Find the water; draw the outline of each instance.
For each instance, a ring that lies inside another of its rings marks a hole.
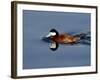
[[[38,11],[24,10],[23,13],[23,32],[24,35],[23,40],[24,43],[23,48],[23,69],[28,69],[43,68],[47,68],[64,67],[72,67],[85,66],[89,66],[91,62],[90,60],[91,56],[90,51],[90,46],[88,45],[72,45],[74,46],[68,45],[59,45],[59,48],[55,51],[50,50],[49,45],[49,43],[44,42],[40,39],[48,33],[51,28],[53,28],[57,29],[60,33],[64,32],[71,33],[75,33],[86,30],[86,29],[90,29],[90,14],[88,13],[75,13],[67,12],[69,13],[57,12],[48,12]]]

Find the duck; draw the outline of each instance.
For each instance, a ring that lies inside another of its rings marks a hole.
[[[73,35],[66,33],[60,33],[55,29],[54,28],[50,30],[48,34],[49,35],[47,35],[41,39],[44,40],[42,41],[48,42],[51,44],[49,46],[52,51],[56,51],[58,48],[60,43],[61,44],[68,44],[73,45],[79,43],[84,43],[79,41],[82,41],[83,39],[83,41],[89,38],[86,37],[87,34],[83,33],[78,34],[74,35]]]
[[[52,51],[56,51],[58,48],[60,43],[61,44],[72,44],[76,43],[79,39],[79,37],[76,37],[75,35],[75,37],[69,34],[65,33],[58,34],[60,33],[55,29],[51,29],[49,32],[49,34],[42,38],[43,41],[48,42],[50,43],[49,47]]]
[[[61,44],[73,44],[77,42],[80,38],[81,37],[74,36],[67,33],[61,33],[60,35],[56,29],[51,29],[49,33],[46,37],[47,38],[51,40],[51,42],[55,42]]]

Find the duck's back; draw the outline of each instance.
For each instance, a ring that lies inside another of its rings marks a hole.
[[[77,38],[72,36],[68,34],[61,34],[58,36],[56,36],[52,38],[52,40],[58,43],[72,43],[76,41],[77,39]]]

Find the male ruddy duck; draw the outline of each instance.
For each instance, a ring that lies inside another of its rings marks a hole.
[[[48,38],[53,42],[59,43],[62,44],[72,44],[76,42],[80,39],[80,37],[74,36],[66,33],[60,34],[59,34],[57,30],[53,29],[51,29],[49,33],[46,37]]]
[[[86,34],[82,33],[77,35],[71,35],[67,33],[61,33],[60,35],[56,29],[51,29],[48,35],[44,37],[43,38],[44,41],[52,43],[50,45],[50,49],[54,51],[58,48],[59,44],[68,44],[72,45],[78,43],[81,39],[85,39]]]

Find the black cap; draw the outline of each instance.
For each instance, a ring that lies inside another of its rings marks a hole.
[[[55,29],[51,29],[50,32],[55,32],[57,34],[55,35],[59,35],[58,31]]]

